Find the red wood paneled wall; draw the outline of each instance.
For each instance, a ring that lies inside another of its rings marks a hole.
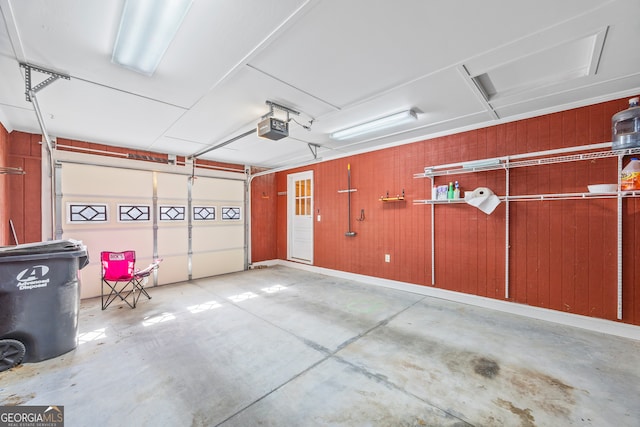
[[[611,141],[611,116],[627,107],[627,98],[618,100],[330,161],[255,179],[252,196],[254,201],[263,193],[271,195],[286,192],[286,174],[314,169],[316,215],[321,214],[321,222],[315,222],[314,264],[321,267],[431,286],[430,206],[414,205],[413,200],[430,198],[430,180],[412,178],[427,166]],[[509,301],[612,320],[616,319],[617,295],[616,200],[580,200],[511,202],[509,221]],[[435,206],[435,287],[505,300],[505,205],[501,204],[490,216],[464,204]],[[515,169],[510,170],[510,194],[584,192],[588,183],[617,183],[617,164],[615,158]],[[640,199],[624,199],[623,322],[640,325]],[[286,196],[279,195],[276,202],[262,203],[259,210],[252,209],[253,241],[252,261],[286,257]],[[463,192],[485,185],[499,195],[505,192],[504,171],[457,175]],[[358,236],[347,238],[347,195],[337,191],[347,188],[347,166],[350,162],[352,175],[352,227]],[[379,202],[380,196],[398,194],[405,190],[405,202]],[[275,239],[269,232],[270,244],[261,239],[261,232],[276,227]],[[446,177],[438,177],[435,184],[447,184]],[[391,263],[384,263],[384,254],[391,254]],[[365,221],[355,221],[363,209]],[[275,209],[275,215],[265,209]]]
[[[260,178],[256,178],[251,188],[251,211],[257,213],[251,216],[251,226],[252,234],[251,249],[253,256],[258,255],[265,259],[277,259],[277,246],[276,242],[277,236],[275,224],[276,220],[277,204],[278,200],[275,183],[276,174],[270,174]],[[270,226],[263,226],[268,223]]]
[[[8,155],[9,166],[23,168],[25,175],[12,175],[8,177],[9,185],[8,197],[9,201],[9,217],[13,222],[19,243],[25,243],[38,242],[42,240],[41,187],[41,136],[15,131],[9,134]],[[16,244],[11,237],[11,244]]]

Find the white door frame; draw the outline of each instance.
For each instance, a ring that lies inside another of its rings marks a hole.
[[[309,264],[313,264],[314,246],[314,187],[313,170],[290,174],[287,177],[287,259],[290,260]],[[304,186],[295,185],[303,181]]]

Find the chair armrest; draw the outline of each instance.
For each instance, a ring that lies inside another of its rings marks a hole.
[[[159,258],[161,259],[156,259],[155,261],[145,268],[141,270],[136,271],[134,274],[135,276],[142,277],[148,276],[150,273],[158,268],[160,263],[163,259]]]

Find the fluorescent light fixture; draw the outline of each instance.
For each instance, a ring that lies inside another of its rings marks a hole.
[[[347,139],[388,128],[393,127],[413,121],[417,119],[416,113],[412,110],[407,110],[351,127],[331,133],[330,136],[332,139],[339,140]]]
[[[112,62],[141,73],[150,76],[154,73],[169,45],[174,37],[193,1],[194,0],[126,0],[113,52]]]

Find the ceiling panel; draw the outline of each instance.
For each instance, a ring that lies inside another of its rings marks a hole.
[[[598,40],[603,41],[606,30],[602,30],[601,32],[539,51],[498,66],[474,78],[475,82],[486,96],[490,100],[527,90],[537,89],[541,87],[565,82],[570,80],[595,74],[602,47]]]
[[[346,153],[351,149],[361,149],[391,142],[400,138],[423,134],[427,130],[451,126],[466,126],[471,122],[489,122],[493,117],[482,102],[469,88],[463,75],[456,69],[436,73],[407,85],[396,91],[387,93],[378,99],[367,102],[349,110],[329,113],[323,116],[312,125],[312,133],[294,124],[290,124],[290,137],[277,141],[265,141],[253,136],[231,143],[224,148],[233,151],[233,155],[240,156],[239,152],[248,152],[243,159],[278,158],[286,159],[295,156],[300,161],[310,161],[314,157],[304,143],[320,144],[319,152],[334,155]],[[362,111],[366,109],[368,118],[385,116],[398,111],[412,108],[418,111],[418,120],[408,128],[392,129],[345,141],[334,141],[329,138],[329,133],[357,123],[362,119]],[[223,156],[223,149],[212,152],[211,156]],[[277,149],[277,156],[272,156],[272,149]],[[245,130],[251,127],[248,123]],[[226,139],[230,139],[232,135],[228,135]]]
[[[255,127],[260,117],[269,111],[266,99],[300,111],[301,115],[290,123],[290,138],[267,142],[251,135],[209,152],[202,158],[268,167],[291,166],[314,158],[306,143],[316,144],[319,157],[326,158],[385,147],[640,93],[640,24],[640,3],[636,0],[541,0],[537,2],[417,0],[243,0],[195,1],[154,76],[148,77],[111,64],[111,50],[125,0],[0,0],[0,121],[10,131],[40,132],[32,104],[24,100],[24,78],[18,62],[24,61],[72,76],[70,81],[58,80],[37,94],[49,133],[53,136],[188,156],[228,141]],[[409,108],[419,112],[416,123],[348,141],[331,141],[330,132]],[[496,81],[499,90],[492,96],[483,96],[472,78],[484,74]],[[565,61],[575,55],[573,65]]]
[[[449,123],[459,118],[464,118],[470,115],[484,114],[487,119],[491,118],[486,105],[472,90],[473,85],[468,83],[462,73],[457,68],[453,68],[435,73],[383,94],[376,98],[339,112],[328,115],[317,122],[314,126],[318,132],[322,132],[322,138],[313,140],[314,142],[333,147],[342,146],[350,142],[330,140],[328,135],[332,132],[363,122],[365,117],[371,119],[385,116],[408,109],[414,109],[418,114],[418,120],[410,125],[406,126],[401,129],[391,129],[387,132],[382,131],[382,135],[400,132],[409,132],[415,129],[424,129],[440,123]],[[350,143],[374,138],[378,139],[381,134],[373,134],[353,139]],[[361,115],[363,111],[367,112],[366,116]]]
[[[10,57],[0,56],[0,70],[2,70],[2,77],[0,77],[0,107],[6,120],[3,123],[8,130],[13,130],[14,127],[21,129],[25,127],[32,128],[37,128],[37,122],[29,127],[29,121],[33,121],[36,116],[32,116],[26,123],[17,117],[22,115],[22,111],[33,111],[31,103],[27,102],[25,98],[25,85],[23,75],[17,62]]]
[[[624,97],[629,97],[640,94],[640,72],[628,77],[608,80],[592,85],[576,80],[574,87],[566,87],[560,92],[555,88],[551,87],[540,89],[536,95],[523,100],[516,100],[509,103],[505,102],[494,107],[500,117],[513,117],[517,118],[529,116],[530,111],[536,111],[540,114],[554,111],[553,105],[563,104],[568,108],[574,108],[582,105],[583,98],[586,94],[595,102]],[[629,91],[630,86],[637,89]]]
[[[339,0],[325,0],[313,9],[266,51],[251,60],[252,65],[336,106],[345,107],[376,96],[381,92],[395,87],[526,35],[532,31],[561,22],[575,15],[577,5],[582,12],[603,2],[593,0],[587,1],[574,0],[561,2],[546,0],[537,2],[473,1],[433,1],[407,0],[396,2],[381,0],[355,0],[347,2]],[[317,70],[324,70],[319,76]]]
[[[306,143],[290,139],[283,139],[278,141],[274,141],[261,138],[252,135],[241,139],[232,144],[211,152],[200,158],[257,166],[278,167],[287,165],[291,159],[306,159],[303,161],[309,161],[313,160],[313,156]]]
[[[207,145],[187,140],[165,136],[162,136],[155,141],[149,148],[151,151],[184,156],[199,152],[207,148]]]
[[[303,0],[265,0],[258,2],[240,2],[232,0],[204,1],[194,2],[171,46],[162,60],[153,78],[128,70],[111,63],[111,54],[124,1],[82,0],[31,0],[10,2],[20,35],[25,56],[31,63],[67,73],[76,77],[188,108],[229,72],[257,47],[265,41],[265,37],[285,22],[288,17],[303,4]]]
[[[171,127],[167,132],[167,136],[203,143],[219,143],[256,125],[262,116],[269,112],[269,108],[266,104],[267,100],[279,103],[301,113],[296,119],[302,122],[306,123],[313,118],[325,115],[333,110],[330,106],[258,71],[250,67],[245,66],[224,82],[210,91],[176,122]]]
[[[148,149],[164,132],[170,123],[174,122],[185,110],[120,91],[115,91],[104,87],[78,80],[73,79],[69,81],[60,80],[45,88],[36,96],[49,133],[53,136],[90,141],[118,146],[126,146],[138,149]]]
[[[15,28],[8,28],[6,24],[7,20],[10,22],[12,21],[11,11],[6,1],[4,4],[0,3],[2,7],[0,15],[0,57],[15,58],[15,54],[14,49],[11,42],[11,37],[15,37]],[[11,36],[10,33],[10,30],[12,30]],[[5,19],[5,15],[7,16]]]

